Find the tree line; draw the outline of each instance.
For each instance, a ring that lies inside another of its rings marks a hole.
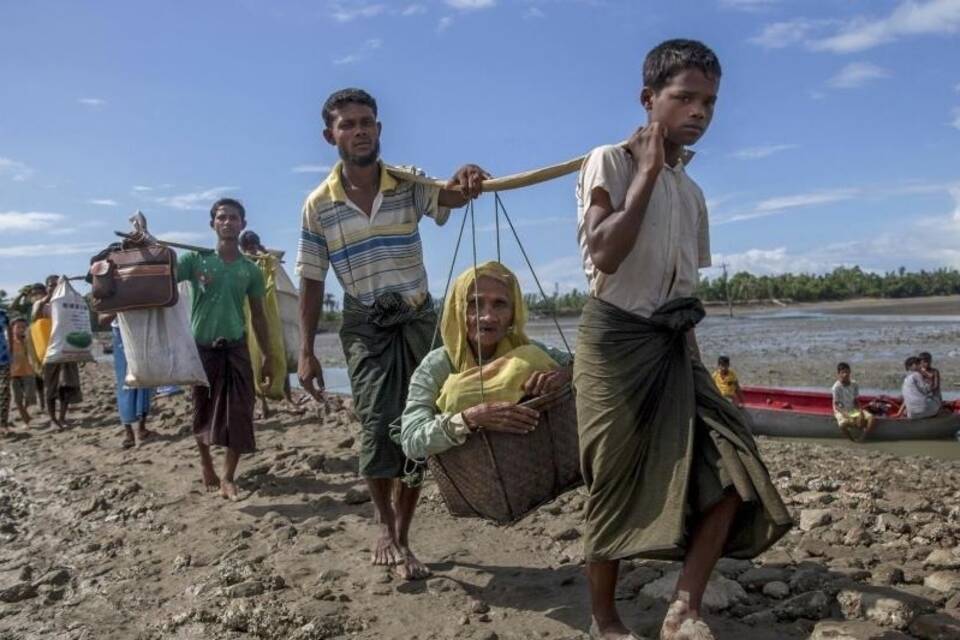
[[[950,268],[909,272],[904,267],[882,274],[866,271],[856,267],[839,267],[828,273],[820,274],[804,274],[756,275],[743,271],[730,276],[721,275],[714,278],[701,278],[696,295],[706,302],[724,302],[729,299],[735,303],[770,300],[785,302],[811,302],[832,301],[863,297],[878,298],[903,298],[960,294],[960,271]],[[533,314],[549,314],[555,309],[561,315],[579,314],[590,295],[586,292],[574,289],[565,293],[555,293],[546,299],[535,293],[526,293],[523,298]],[[326,319],[333,320],[338,316],[338,306],[332,294],[328,294],[325,301]],[[0,290],[0,307],[5,307],[10,301],[6,292]],[[442,298],[436,302],[442,304]]]
[[[950,268],[909,272],[904,267],[882,274],[866,271],[856,267],[839,267],[830,272],[822,274],[803,274],[757,275],[744,271],[729,276],[721,275],[714,278],[701,278],[696,295],[705,302],[725,302],[729,299],[735,303],[774,300],[785,302],[811,302],[832,301],[866,297],[871,298],[904,298],[960,294],[960,271]],[[538,294],[524,294],[525,301],[532,313],[548,314],[555,308],[561,315],[578,313],[589,298],[589,293],[575,289],[563,294],[556,294],[546,300]]]

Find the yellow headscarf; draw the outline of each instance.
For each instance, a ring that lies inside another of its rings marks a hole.
[[[442,387],[436,406],[444,413],[457,413],[482,402],[518,402],[524,395],[522,386],[534,372],[557,368],[558,364],[544,351],[530,342],[524,331],[527,318],[527,311],[516,276],[500,262],[491,261],[469,268],[459,276],[445,299],[441,327],[443,343],[454,369]],[[487,277],[500,281],[508,288],[513,308],[513,323],[511,329],[498,345],[493,358],[479,366],[469,343],[466,321],[470,296],[478,277]]]

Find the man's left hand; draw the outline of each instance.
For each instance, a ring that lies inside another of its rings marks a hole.
[[[492,178],[489,173],[480,167],[474,164],[466,164],[460,168],[448,182],[446,186],[447,190],[458,190],[467,199],[473,199],[481,194],[483,180]]]

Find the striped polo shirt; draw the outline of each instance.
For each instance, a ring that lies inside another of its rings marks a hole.
[[[301,234],[295,272],[303,278],[323,281],[331,264],[344,291],[366,305],[372,305],[378,296],[388,292],[396,292],[411,305],[417,306],[427,298],[428,285],[418,224],[424,215],[434,218],[438,224],[443,225],[449,216],[449,209],[438,205],[439,188],[396,179],[381,166],[379,190],[369,217],[348,198],[343,187],[341,173],[342,163],[338,162],[324,182],[308,196],[303,206]]]

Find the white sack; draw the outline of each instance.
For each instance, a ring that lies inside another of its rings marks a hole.
[[[171,307],[144,309],[120,312],[117,316],[127,362],[126,387],[147,388],[171,385],[194,385],[209,386],[190,326],[190,317],[191,300],[189,283],[181,283],[178,303]]]
[[[288,372],[296,372],[298,367],[298,361],[301,345],[299,322],[299,295],[291,279],[282,266],[278,265],[276,272],[276,285],[278,305],[283,328],[284,347],[286,351]]]
[[[94,360],[92,353],[93,337],[89,308],[85,299],[75,291],[66,277],[60,277],[50,302],[52,325],[51,337],[44,359],[44,364],[75,362],[88,362]]]

